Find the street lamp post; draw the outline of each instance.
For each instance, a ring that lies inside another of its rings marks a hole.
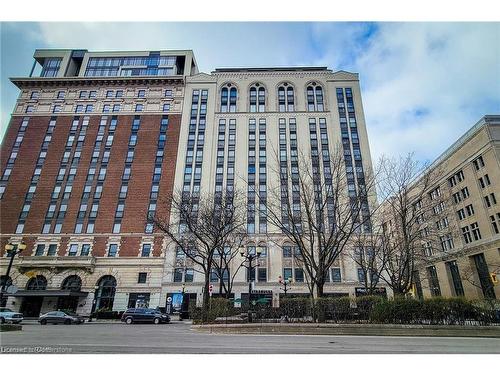
[[[280,284],[283,286],[279,288],[284,291],[285,297],[289,288],[289,286],[292,282],[292,278],[290,277],[287,279],[282,278],[282,276],[279,276],[278,279],[279,284]],[[287,312],[285,312],[285,314],[284,318],[285,322],[288,322],[289,320]]]
[[[248,263],[247,265],[243,264],[243,265],[248,271],[249,286],[248,289],[248,322],[251,323],[252,321],[251,296],[252,290],[252,273],[254,269],[257,265],[253,265],[253,260],[257,259],[261,256],[262,251],[258,246],[255,254],[248,251],[242,246],[240,249],[240,254]]]
[[[185,283],[182,283],[182,287],[181,294],[182,298],[181,300],[181,304],[179,316],[179,320],[182,321],[183,319],[183,309],[184,303],[185,287]]]
[[[5,245],[5,249],[7,253],[7,254],[10,258],[7,270],[0,288],[0,303],[3,305],[4,300],[3,299],[4,291],[10,275],[10,273],[15,255],[16,255],[22,252],[22,251],[26,249],[26,245],[23,241],[18,244],[13,244],[9,242]]]
[[[279,276],[278,279],[279,284],[283,285],[284,286],[279,288],[284,291],[285,297],[286,297],[287,292],[290,287],[288,286],[292,283],[292,279],[291,278],[285,279],[282,278],[282,276]]]

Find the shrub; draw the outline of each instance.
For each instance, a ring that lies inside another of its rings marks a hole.
[[[116,311],[106,310],[102,309],[104,310],[99,310],[90,315],[92,316],[90,317],[97,319],[107,319],[116,320],[120,319],[124,311]]]
[[[217,317],[226,317],[239,314],[241,310],[233,307],[233,302],[227,299],[223,298],[212,298],[210,302],[210,307],[208,313],[208,322],[214,322]],[[189,305],[190,315],[193,320],[193,322],[198,323],[202,321],[202,307],[197,307],[194,302]]]
[[[279,312],[280,316],[287,316],[292,319],[302,319],[306,317],[312,316],[311,300],[310,298],[296,297],[289,297],[280,299],[280,305]]]

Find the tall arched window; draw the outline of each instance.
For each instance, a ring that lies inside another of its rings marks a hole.
[[[249,97],[249,106],[250,112],[264,112],[265,110],[265,89],[261,84],[257,83],[250,88]]]
[[[228,83],[228,84],[224,86],[221,90],[221,102],[220,111],[223,112],[236,112],[237,92],[237,91],[236,87],[233,87],[232,84]]]
[[[81,289],[82,282],[80,277],[76,275],[72,275],[70,276],[69,276],[65,279],[64,280],[61,286],[61,289],[64,290],[76,291],[80,291]]]
[[[44,276],[40,275],[35,276],[37,277],[32,277],[28,282],[26,286],[26,290],[45,290],[47,287],[47,280]]]
[[[323,92],[322,87],[315,82],[312,82],[307,88],[306,94],[307,98],[307,105],[308,111],[324,111],[324,107]]]
[[[105,310],[112,310],[113,306],[115,293],[116,289],[116,280],[112,275],[102,276],[97,285],[98,287],[95,298],[96,300],[96,310],[104,309]]]
[[[292,86],[285,82],[284,84],[278,87],[278,108],[279,112],[294,112],[294,90]]]

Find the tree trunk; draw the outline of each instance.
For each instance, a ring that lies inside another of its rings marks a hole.
[[[205,284],[203,292],[202,305],[202,322],[205,323],[208,321],[209,303],[209,298],[210,298],[209,294],[210,276],[210,272],[206,272],[205,275]]]
[[[316,286],[317,294],[317,298],[322,298],[324,295],[324,281],[320,280],[319,279]]]

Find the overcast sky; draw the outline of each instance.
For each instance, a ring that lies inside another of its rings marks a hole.
[[[485,114],[500,114],[500,23],[1,23],[1,136],[2,138],[19,91],[7,78],[28,75],[33,61],[32,56],[35,48],[69,48],[95,50],[138,50],[193,49],[201,72],[209,72],[217,67],[311,65],[327,66],[333,70],[345,70],[359,73],[372,155],[375,161],[381,154],[394,155],[414,151],[421,160],[433,160]]]

